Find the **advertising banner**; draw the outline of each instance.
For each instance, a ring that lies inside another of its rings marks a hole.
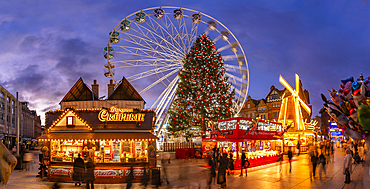
[[[133,169],[133,175],[136,176],[143,176],[144,174],[144,169]],[[128,176],[130,173],[130,169],[125,169],[125,176]]]
[[[50,168],[50,175],[64,175],[68,176],[71,175],[72,171],[72,169],[64,168]]]
[[[107,177],[118,176],[122,176],[123,174],[123,169],[97,169],[99,170],[94,170],[94,175],[97,177]]]

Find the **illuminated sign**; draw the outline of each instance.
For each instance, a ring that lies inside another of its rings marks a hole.
[[[112,121],[133,121],[140,122],[144,121],[145,115],[144,113],[134,113],[133,114],[132,109],[122,109],[112,106],[109,110],[107,109],[103,109],[99,112],[98,117],[99,120],[103,122]]]
[[[343,136],[342,132],[340,131],[333,131],[332,133],[331,131],[331,136]]]

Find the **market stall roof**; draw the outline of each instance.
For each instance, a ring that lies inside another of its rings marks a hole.
[[[78,101],[82,101],[93,100],[92,98],[94,98],[94,100],[99,100],[95,95],[92,95],[93,92],[92,91],[83,81],[81,77],[79,79],[70,90],[64,97],[61,101],[61,102]]]
[[[143,98],[141,96],[136,90],[129,82],[125,77],[123,77],[120,83],[109,95],[107,100],[123,100],[140,101],[144,101],[144,105],[145,103],[145,102]]]
[[[106,132],[92,133],[94,132],[89,133],[83,132],[85,133],[67,133],[69,132],[64,133],[58,132],[60,133],[49,133],[44,135],[37,138],[38,140],[43,139],[70,139],[71,140],[76,139],[74,140],[85,139],[89,140],[96,139],[158,139],[156,136],[149,132]]]

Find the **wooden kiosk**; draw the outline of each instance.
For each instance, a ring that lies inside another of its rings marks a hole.
[[[153,110],[142,109],[145,103],[137,92],[124,77],[121,84],[113,89],[109,93],[108,99],[102,101],[95,97],[96,91],[92,92],[80,78],[64,98],[61,103],[62,109],[47,112],[45,124],[46,134],[37,139],[42,143],[44,153],[43,160],[43,164],[46,164],[48,172],[47,177],[49,181],[72,182],[71,175],[73,171],[73,163],[80,153],[85,162],[88,158],[92,158],[96,166],[94,172],[96,178],[95,183],[122,183],[126,182],[125,178],[130,172],[130,168],[132,165],[135,178],[133,182],[139,182],[144,173],[144,169],[156,169],[156,143],[157,137],[152,134],[155,117]],[[115,104],[120,107],[106,105]],[[97,84],[94,81],[93,90]],[[128,105],[135,108],[127,108]]]

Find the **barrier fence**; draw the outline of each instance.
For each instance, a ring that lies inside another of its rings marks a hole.
[[[190,142],[186,143],[163,143],[163,152],[175,152],[176,150],[176,149],[193,148],[194,148],[194,146],[193,142]]]

